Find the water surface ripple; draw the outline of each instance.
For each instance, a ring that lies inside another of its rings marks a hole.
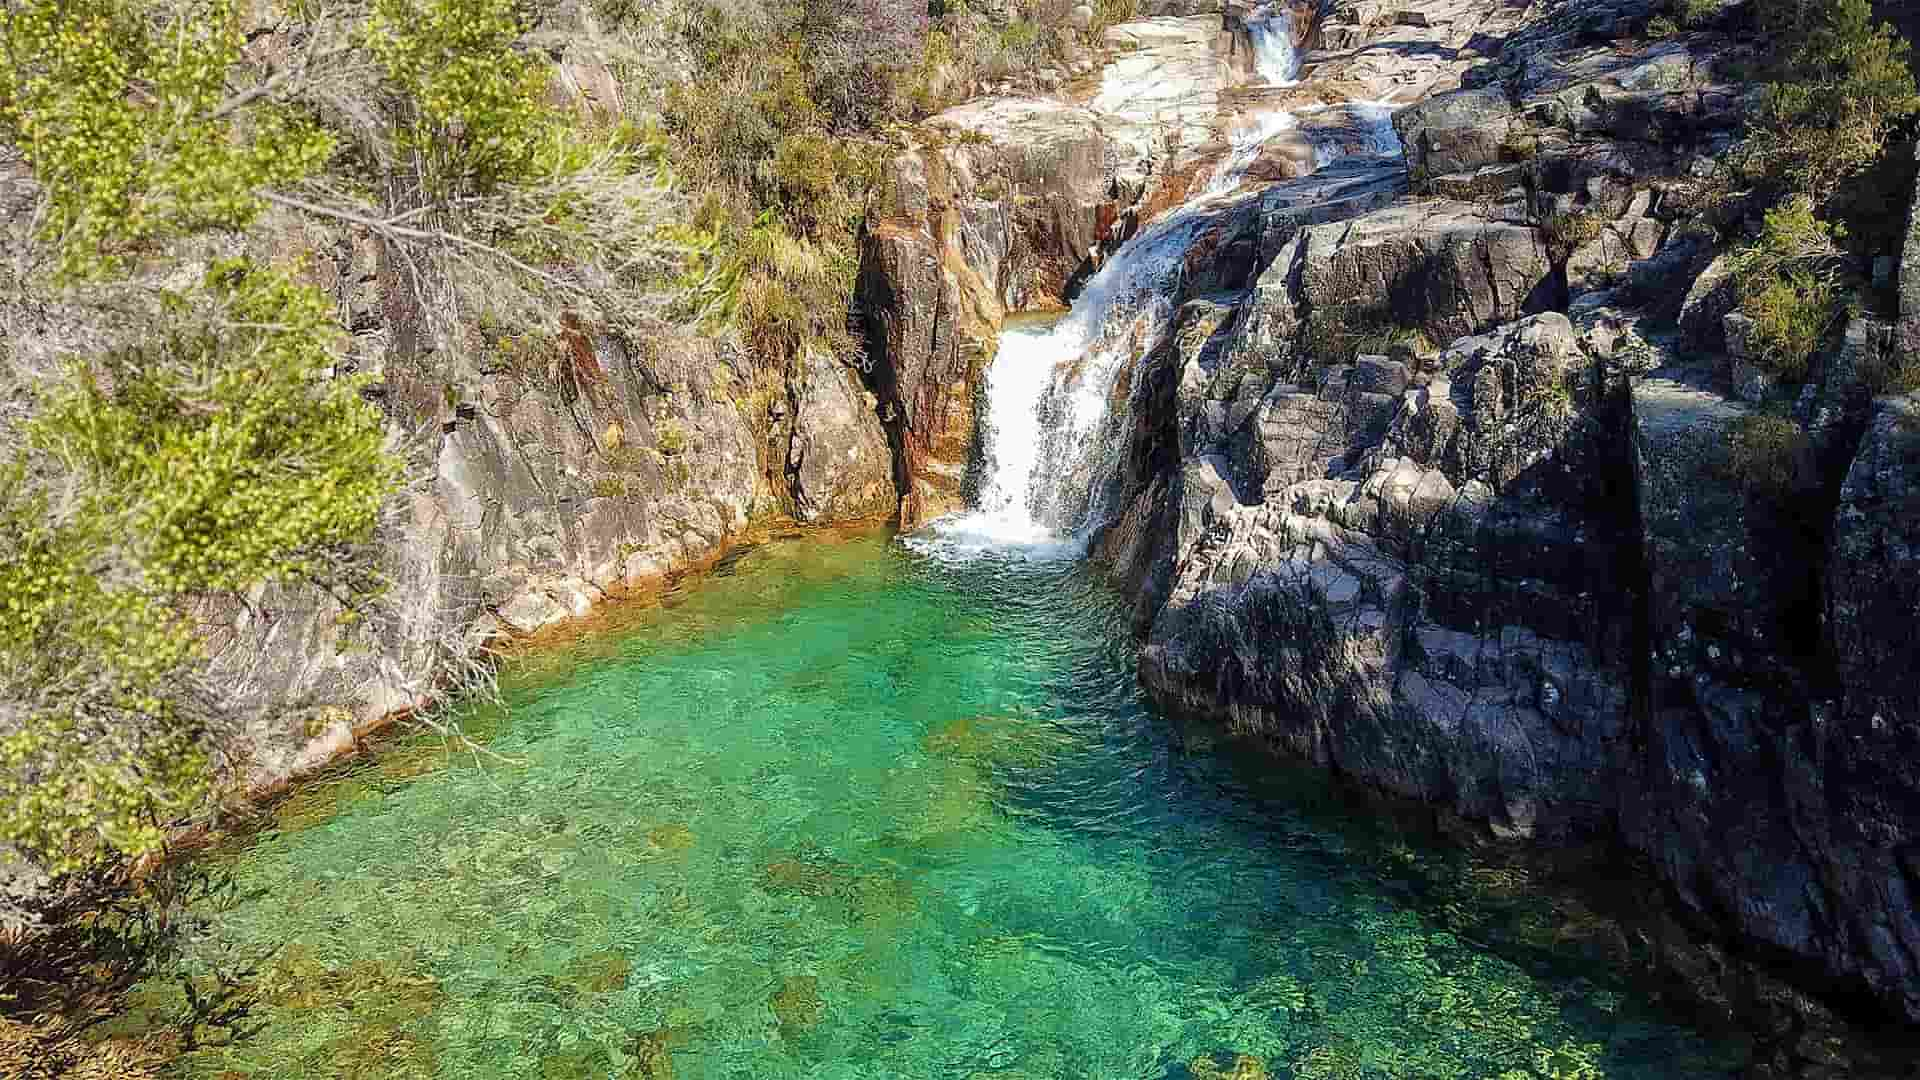
[[[188,1075],[205,1077],[1056,1078],[1670,1078],[1724,1075],[1729,1047],[1662,1020],[1635,990],[1609,981],[1547,910],[1538,932],[1498,949],[1462,937],[1443,906],[1514,898],[1511,880],[1421,901],[1394,885],[1393,865],[1444,859],[1337,816],[1304,780],[1253,785],[1229,757],[1185,751],[1137,691],[1119,600],[1075,562],[984,558],[942,563],[876,534],[837,543],[785,540],[757,548],[658,607],[621,609],[608,627],[520,665],[509,677],[513,713],[482,762],[412,746],[281,807],[281,822],[233,863],[250,898],[191,949],[203,967],[258,955],[259,1035],[190,1055]]]

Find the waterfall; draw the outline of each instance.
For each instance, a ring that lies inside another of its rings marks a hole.
[[[1254,65],[1256,72],[1266,84],[1277,86],[1293,85],[1297,78],[1301,64],[1295,47],[1291,15],[1287,10],[1274,11],[1272,5],[1262,5],[1246,22],[1254,53]]]
[[[986,482],[973,509],[943,518],[906,542],[919,551],[940,557],[1072,558],[1084,552],[1083,534],[1113,509],[1102,505],[1115,471],[1124,418],[1120,375],[1164,337],[1176,314],[1188,254],[1209,214],[1227,203],[1270,139],[1299,125],[1296,115],[1274,109],[1253,115],[1227,134],[1229,150],[1200,194],[1129,240],[1090,278],[1071,310],[1052,326],[1012,321],[1003,331],[986,386],[987,411],[980,437],[987,456]],[[1390,105],[1359,104],[1322,107],[1346,110],[1352,124],[1311,135],[1319,164],[1358,154],[1399,154],[1399,143],[1389,121]],[[1249,23],[1259,76],[1276,86],[1289,84],[1300,70],[1287,11],[1263,7]]]
[[[987,382],[987,482],[972,510],[936,521],[928,532],[907,542],[924,553],[960,557],[991,553],[1037,558],[1078,556],[1083,548],[1075,538],[1095,508],[1090,499],[1109,463],[1102,460],[1099,434],[1119,372],[1159,338],[1170,323],[1187,252],[1203,219],[1193,209],[1208,199],[1184,206],[1127,241],[1090,280],[1068,314],[1050,327],[1014,324],[1004,329]]]
[[[1292,113],[1276,110],[1256,115],[1250,123],[1229,133],[1229,154],[1217,168],[1201,196],[1206,198],[1229,193],[1236,188],[1259,157],[1267,142],[1282,132],[1296,128],[1298,124]]]
[[[1306,134],[1314,148],[1316,168],[1323,168],[1341,159],[1364,156],[1399,157],[1404,154],[1404,148],[1392,123],[1392,115],[1399,106],[1384,102],[1349,102],[1341,104],[1314,106],[1299,110],[1301,116],[1311,116],[1329,112],[1343,113],[1350,123],[1346,128],[1312,127]]]

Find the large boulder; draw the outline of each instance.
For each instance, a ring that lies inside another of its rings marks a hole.
[[[897,506],[892,453],[876,415],[872,400],[854,371],[831,357],[810,353],[798,386],[798,400],[786,465],[795,515],[805,521],[849,520],[891,514]]]
[[[1563,836],[1598,831],[1610,813],[1607,748],[1626,724],[1627,677],[1617,590],[1607,590],[1624,542],[1588,477],[1608,442],[1572,324],[1549,313],[1456,343],[1419,372],[1394,359],[1364,356],[1326,369],[1312,390],[1266,378],[1222,353],[1199,400],[1179,406],[1200,457],[1181,467],[1164,524],[1183,539],[1165,559],[1170,581],[1141,653],[1142,679],[1158,700],[1182,712],[1210,716],[1374,787],[1439,803],[1506,836]]]
[[[1503,89],[1494,87],[1460,90],[1432,97],[1398,112],[1393,122],[1405,147],[1407,164],[1417,189],[1423,191],[1430,178],[1445,174],[1470,172],[1502,162],[1511,152],[1508,144],[1519,118]]]
[[[1301,228],[1261,277],[1256,305],[1262,330],[1272,341],[1290,340],[1315,360],[1339,359],[1319,356],[1321,331],[1365,322],[1401,331],[1418,331],[1431,341],[1449,341],[1555,305],[1560,290],[1540,230],[1528,225],[1488,218],[1474,205],[1441,201],[1394,204],[1348,220]]]

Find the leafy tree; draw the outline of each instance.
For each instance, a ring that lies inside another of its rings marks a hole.
[[[85,345],[61,356],[7,355],[1,373],[0,477],[0,845],[58,875],[156,849],[171,823],[202,806],[224,772],[251,693],[246,666],[212,654],[206,631],[268,586],[329,596],[352,612],[389,621],[374,534],[405,475],[389,419],[369,400],[331,299],[313,286],[299,257],[259,258],[258,224],[272,210],[283,238],[288,217],[371,232],[411,293],[449,298],[431,313],[453,324],[484,314],[526,329],[578,319],[642,318],[665,303],[654,290],[676,271],[675,246],[662,239],[659,139],[622,122],[586,122],[547,103],[547,62],[526,46],[526,9],[508,0],[374,0],[365,7],[300,3],[263,31],[240,0],[10,0],[0,15],[0,141],[31,168],[40,201],[3,312],[56,311],[65,323],[98,328]],[[281,43],[263,56],[247,44],[258,30]]]
[[[1740,166],[1748,178],[1812,196],[1824,205],[1847,181],[1874,165],[1884,153],[1891,125],[1920,111],[1920,97],[1909,62],[1910,46],[1887,25],[1874,22],[1868,0],[1771,0],[1758,6],[1763,25],[1775,31],[1785,47],[1778,77],[1767,85],[1765,103],[1741,155]]]

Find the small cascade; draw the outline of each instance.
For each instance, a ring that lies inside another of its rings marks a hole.
[[[1316,168],[1324,168],[1336,161],[1357,157],[1401,157],[1405,150],[1391,119],[1398,106],[1384,102],[1348,102],[1343,104],[1316,106],[1300,110],[1300,116],[1316,116],[1327,113],[1338,113],[1345,119],[1342,124],[1310,127],[1306,134],[1314,148]]]
[[[1290,13],[1283,9],[1275,12],[1272,5],[1264,5],[1256,10],[1246,23],[1253,48],[1255,70],[1263,82],[1273,86],[1289,86],[1297,82],[1300,66]]]
[[[1206,200],[1186,205],[1125,243],[1088,282],[1069,313],[1049,328],[1013,325],[1003,331],[987,384],[987,484],[973,510],[944,518],[907,543],[926,554],[964,558],[990,553],[1031,558],[1076,557],[1083,550],[1075,538],[1093,514],[1092,496],[1109,464],[1102,459],[1100,435],[1119,372],[1152,345],[1170,323],[1187,253],[1203,220],[1194,210]]]
[[[1208,198],[1229,193],[1237,188],[1251,167],[1258,161],[1267,142],[1284,132],[1299,127],[1294,114],[1277,110],[1256,115],[1250,123],[1229,133],[1229,154],[1218,167],[1200,197]]]
[[[1229,151],[1199,195],[1130,239],[1093,275],[1067,315],[1051,325],[1013,322],[1004,328],[987,383],[987,413],[980,436],[987,455],[986,484],[973,510],[943,518],[906,542],[921,552],[941,557],[1074,558],[1083,553],[1085,532],[1107,519],[1124,421],[1125,395],[1131,381],[1121,377],[1167,333],[1176,315],[1189,253],[1209,215],[1228,203],[1270,140],[1301,125],[1296,115],[1275,109],[1250,116],[1228,134]],[[1348,122],[1311,133],[1319,166],[1351,156],[1400,154],[1388,105],[1352,104],[1317,108],[1346,110]],[[1289,85],[1300,71],[1288,12],[1267,7],[1248,23],[1259,75],[1273,85]]]

